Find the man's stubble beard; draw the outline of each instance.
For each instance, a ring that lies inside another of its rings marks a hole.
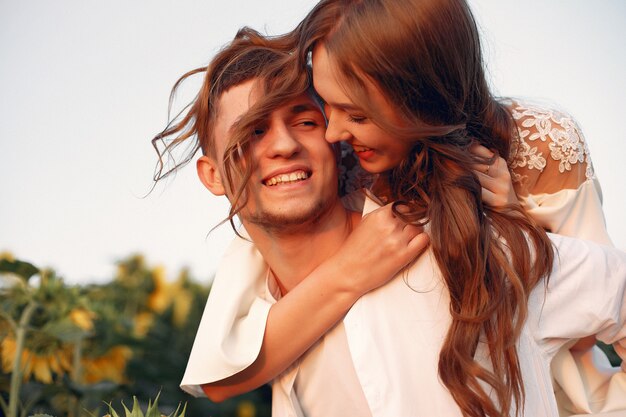
[[[309,228],[316,226],[324,216],[330,212],[334,203],[332,200],[325,200],[320,199],[314,203],[314,205],[304,212],[298,214],[284,213],[274,213],[261,210],[253,214],[247,214],[244,216],[246,221],[259,227],[269,233],[282,233],[280,234],[300,232]]]

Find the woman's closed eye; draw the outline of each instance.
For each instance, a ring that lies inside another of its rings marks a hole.
[[[354,115],[348,114],[348,120],[353,123],[358,124],[362,124],[366,122],[367,121],[367,117],[359,115]]]

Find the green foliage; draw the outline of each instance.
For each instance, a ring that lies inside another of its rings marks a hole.
[[[39,272],[39,269],[30,263],[22,261],[5,258],[0,259],[0,273],[12,273],[25,280],[28,281],[31,277]]]
[[[158,403],[159,395],[158,393],[153,403],[149,401],[145,415],[142,411],[138,400],[136,396],[133,396],[133,407],[130,411],[122,401],[122,405],[124,409],[125,415],[124,417],[161,417],[162,415],[158,408]],[[180,403],[175,411],[167,417],[184,417],[186,409],[186,403],[183,407],[181,411],[180,407]],[[120,416],[113,407],[111,403],[108,404],[109,409],[109,413],[111,417],[120,417]]]
[[[148,266],[141,256],[132,256],[119,262],[115,276],[108,283],[77,286],[68,285],[51,270],[40,269],[29,263],[4,257],[0,254],[0,402],[0,414],[11,417],[49,414],[55,416],[80,417],[98,417],[106,413],[115,416],[112,404],[133,397],[133,409],[129,410],[122,404],[126,416],[161,417],[161,413],[177,417],[185,415],[244,416],[266,417],[270,415],[270,393],[267,387],[219,404],[213,403],[205,398],[192,398],[181,391],[179,386],[210,288],[193,280],[188,271],[183,270],[174,281],[167,281],[162,268]],[[146,415],[141,414],[142,398],[156,398],[154,403],[148,401]],[[157,400],[162,412],[157,411]]]

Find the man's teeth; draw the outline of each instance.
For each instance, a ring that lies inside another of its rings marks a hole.
[[[354,151],[358,153],[359,152],[363,152],[371,150],[371,148],[368,148],[364,146],[354,145],[353,146]]]
[[[277,175],[266,180],[265,184],[269,186],[273,186],[279,184],[300,181],[308,178],[310,176],[306,172],[302,171],[296,171],[291,173],[281,174]]]

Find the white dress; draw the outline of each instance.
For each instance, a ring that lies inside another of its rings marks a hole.
[[[509,163],[513,169],[515,186],[528,212],[544,227],[553,232],[578,236],[610,244],[605,228],[601,205],[601,193],[590,162],[588,150],[580,132],[571,118],[561,113],[530,106],[511,103],[513,114],[519,126],[519,140],[513,148]],[[243,370],[255,360],[260,348],[267,316],[271,303],[268,299],[264,264],[253,246],[237,239],[226,254],[222,265],[228,265],[217,274],[181,387],[189,392],[202,396],[198,385],[222,379]],[[567,395],[563,397],[568,404],[563,413],[620,410],[626,410],[626,384],[620,387],[614,370],[601,380],[609,385],[603,403],[589,404],[590,398],[585,373],[579,373],[579,368],[585,369],[584,358],[567,357],[568,352],[564,350],[566,356],[557,380]],[[275,415],[293,405],[293,388],[297,367],[291,367],[279,380],[274,389]],[[347,324],[368,301],[360,300],[344,320],[352,355],[362,387],[367,392],[381,383],[376,380],[368,381],[358,361],[360,344],[355,341],[355,333]],[[438,349],[427,348],[431,339],[415,338],[425,344],[424,348],[433,358],[423,366],[437,366]],[[392,415],[391,402],[385,401],[386,406],[372,409],[373,415]],[[368,402],[375,401],[378,395],[369,391]],[[396,387],[399,382],[388,381],[390,387]],[[421,397],[419,389],[411,389],[413,393]],[[425,401],[429,399],[427,390],[423,392]],[[570,394],[575,396],[573,401],[566,398]],[[374,299],[370,295],[363,300]],[[612,379],[618,382],[611,386]],[[412,333],[400,332],[405,336]]]
[[[372,417],[434,416],[461,417],[461,412],[448,391],[438,379],[437,366],[440,349],[450,323],[449,294],[430,251],[418,258],[406,274],[399,275],[386,285],[361,297],[343,320],[350,358]],[[592,333],[605,343],[615,343],[619,354],[626,357],[626,253],[587,241],[551,235],[558,254],[548,285],[541,283],[531,292],[529,299],[529,313],[517,346],[525,387],[524,417],[556,417],[558,412],[550,370],[550,363],[555,354],[570,340]],[[233,299],[243,300],[247,296],[238,288],[230,285],[219,289],[218,294],[229,297],[215,299],[205,311],[181,386],[185,391],[202,395],[198,385],[222,378],[247,367],[254,361],[259,351],[263,332],[259,331],[258,340],[246,339],[250,344],[231,345],[242,335],[233,333],[221,340],[215,336],[217,329],[213,314],[227,307]],[[301,365],[297,363],[276,379],[273,388],[273,416],[311,416],[338,417],[346,414],[311,414],[303,407],[295,384]],[[243,264],[252,271],[268,271],[261,259],[250,257],[224,266],[223,272],[234,272]],[[233,321],[257,322],[258,328],[263,328],[264,320],[258,311],[244,316],[228,315]],[[242,253],[254,248],[250,243],[240,240],[233,244],[234,253]],[[476,357],[485,366],[489,365],[488,353],[478,350]],[[364,213],[377,207],[371,200],[367,200]],[[264,298],[267,289],[259,288],[258,298]],[[624,415],[614,409],[610,416]],[[326,398],[319,394],[319,402]]]
[[[567,113],[540,105],[518,100],[507,100],[503,102],[509,108],[517,126],[508,161],[516,191],[525,210],[541,226],[552,233],[584,239],[607,245],[613,245],[607,232],[602,205],[602,192],[591,161],[589,149],[582,132],[574,119]],[[600,416],[606,410],[626,410],[626,388],[616,389],[617,380],[623,376],[615,376],[618,370],[611,367],[605,355],[597,347],[586,353],[572,353],[565,346],[555,358],[552,365],[556,391],[561,416],[584,414]],[[363,182],[356,160],[349,149],[343,149],[343,173],[349,178],[342,183],[342,191],[349,193]]]
[[[526,212],[548,231],[562,235],[591,240],[602,244],[613,245],[607,232],[602,207],[602,193],[591,162],[589,149],[581,130],[573,118],[566,113],[536,105],[510,101],[508,105],[518,126],[518,141],[514,141],[508,163],[512,170],[514,185]],[[578,352],[572,353],[565,346],[553,359],[552,368],[560,415],[565,416],[585,414],[600,416],[610,410],[626,410],[626,382],[622,373],[611,367],[605,355],[596,347],[585,353]],[[626,415],[624,411],[619,415]]]

